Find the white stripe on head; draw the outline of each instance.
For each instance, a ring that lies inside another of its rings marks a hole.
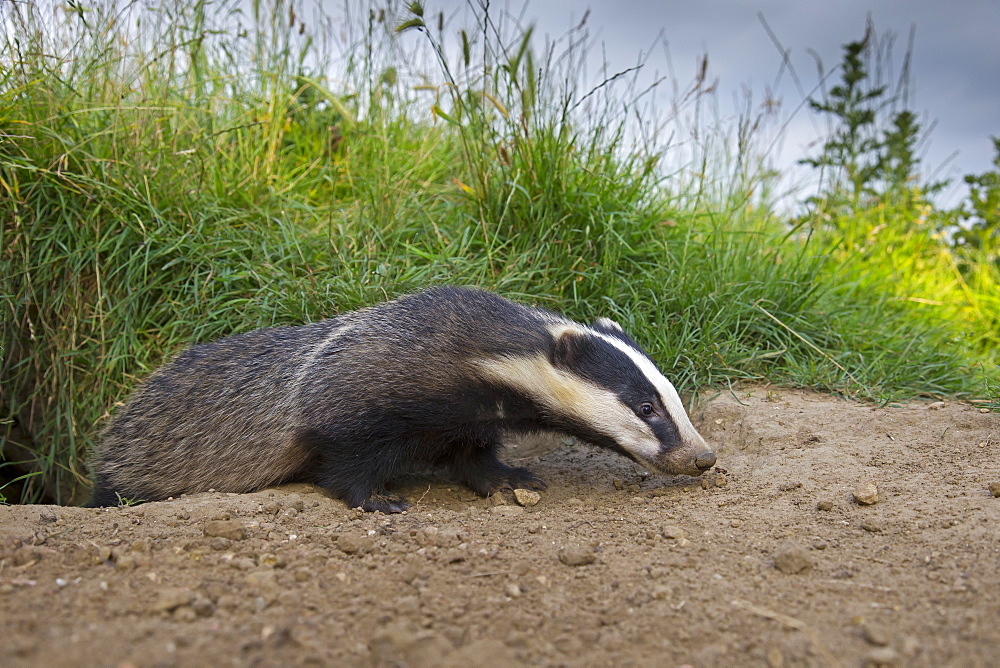
[[[651,360],[639,351],[618,338],[604,334],[595,330],[591,330],[593,335],[600,338],[625,354],[633,362],[656,389],[660,395],[669,416],[677,427],[682,443],[706,445],[704,440],[691,423],[679,395],[673,385],[663,375]]]
[[[634,412],[622,403],[616,394],[580,377],[554,367],[544,354],[525,357],[504,357],[480,360],[475,363],[483,377],[488,381],[513,388],[534,399],[546,410],[555,415],[570,416],[582,421],[596,431],[613,439],[622,447],[640,459],[653,460],[660,454],[659,441],[648,425],[636,416]],[[586,334],[591,333],[579,327],[567,327]]]
[[[624,329],[619,323],[614,320],[605,317],[601,317],[595,321],[595,325],[619,331],[624,333]]]

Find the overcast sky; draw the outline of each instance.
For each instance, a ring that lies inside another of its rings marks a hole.
[[[811,50],[820,56],[827,71],[840,63],[843,44],[862,38],[869,14],[878,33],[896,33],[895,68],[902,62],[911,26],[915,26],[911,107],[926,126],[935,121],[922,170],[959,181],[962,174],[990,171],[993,155],[991,135],[1000,136],[1000,0],[839,0],[835,2],[808,0],[617,0],[613,2],[568,0],[493,1],[492,10],[504,9],[536,25],[536,34],[561,36],[590,10],[587,24],[598,45],[603,44],[613,72],[634,65],[639,52],[649,50],[661,35],[666,40],[675,75],[682,86],[692,79],[700,53],[709,55],[710,76],[719,79],[720,110],[735,113],[734,97],[747,84],[759,100],[766,86],[773,85],[781,67],[781,56],[758,17],[761,13],[785,49],[808,94],[819,79]],[[823,126],[807,108],[792,115],[781,152],[774,157],[780,166],[793,164],[796,159],[818,153],[813,142]],[[804,98],[786,73],[774,95],[782,101],[781,112],[787,119]],[[460,25],[467,0],[424,0],[428,17],[442,11]],[[667,60],[659,46],[647,59],[646,70],[667,72]]]

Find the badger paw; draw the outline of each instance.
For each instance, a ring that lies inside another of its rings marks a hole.
[[[494,466],[476,470],[474,476],[466,472],[465,481],[470,488],[482,497],[490,496],[499,492],[510,492],[518,488],[540,490],[545,490],[546,484],[525,467],[510,467],[497,462]]]
[[[511,491],[514,489],[528,489],[542,491],[547,488],[547,484],[528,469],[521,467],[511,467],[505,475],[506,488],[505,486],[502,491]]]
[[[387,514],[401,513],[410,508],[411,504],[402,496],[390,494],[385,492],[374,493],[361,503],[352,507],[358,507],[367,512],[374,512],[378,511]]]

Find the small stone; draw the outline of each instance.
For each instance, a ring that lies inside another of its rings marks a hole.
[[[889,645],[889,638],[887,633],[884,629],[877,625],[865,624],[862,629],[862,633],[865,640],[870,644],[875,646],[884,647]]]
[[[834,501],[827,499],[823,499],[817,502],[817,509],[821,511],[830,511],[834,506]]]
[[[739,519],[734,519],[730,521],[730,526],[733,528],[739,528],[743,525],[743,521]]]
[[[150,607],[151,612],[170,612],[181,606],[185,606],[192,600],[194,596],[192,592],[188,590],[175,587],[164,587],[157,591],[157,596],[156,600]]]
[[[612,482],[615,489],[620,491],[620,490],[624,489],[625,486],[623,481],[619,478],[613,478]]]
[[[892,647],[880,647],[869,651],[864,660],[863,665],[867,668],[888,668],[898,665],[899,659],[899,655]]]
[[[511,598],[519,598],[522,592],[519,586],[515,583],[508,583],[505,588],[505,593]]]
[[[566,545],[559,551],[558,556],[559,561],[565,565],[573,567],[587,565],[592,563],[597,559],[594,550],[589,545]]]
[[[539,493],[532,490],[524,489],[514,489],[514,495],[517,502],[522,506],[529,507],[537,505],[541,498]]]
[[[209,547],[214,550],[219,551],[225,550],[229,548],[232,542],[230,539],[221,537],[222,536],[217,536],[212,538],[209,542]]]
[[[812,561],[806,551],[799,547],[795,546],[790,546],[778,549],[774,554],[774,565],[776,569],[785,574],[795,574],[807,571],[812,568]]]
[[[715,487],[725,487],[729,484],[726,475],[720,473],[715,475]]]
[[[785,492],[800,488],[802,487],[802,483],[799,481],[789,481],[784,483],[779,484],[778,487],[779,492]]]
[[[947,405],[944,401],[938,401],[932,403],[927,406],[928,409],[935,410],[943,408]]]
[[[988,487],[989,491],[993,497],[1000,497],[1000,481],[996,481],[989,483]]]
[[[863,505],[872,505],[878,503],[878,492],[876,484],[871,482],[867,482],[858,485],[853,492],[853,497],[858,504]]]
[[[241,521],[237,520],[211,520],[206,522],[203,528],[204,535],[207,537],[218,537],[225,538],[236,541],[244,540],[247,534],[246,529]]]
[[[215,606],[209,598],[198,593],[189,604],[192,610],[200,617],[207,617],[212,615],[215,610]]]

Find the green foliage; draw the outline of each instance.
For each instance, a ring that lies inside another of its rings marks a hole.
[[[978,251],[983,251],[989,255],[989,261],[995,264],[1000,263],[1000,138],[992,138],[995,154],[993,161],[994,170],[977,175],[967,175],[964,179],[970,190],[969,198],[959,214],[965,225],[955,234],[957,243]]]
[[[368,8],[342,28],[348,36],[339,57],[314,36],[334,32],[322,23],[307,27],[285,0],[252,3],[247,12],[225,2],[135,3],[106,0],[86,9],[74,4],[50,17],[29,3],[0,5],[9,32],[0,59],[0,346],[0,485],[19,477],[18,500],[81,501],[87,492],[86,456],[107,418],[151,369],[192,343],[268,325],[303,323],[438,283],[475,284],[588,321],[603,314],[617,318],[644,344],[682,390],[755,378],[881,399],[918,394],[979,392],[996,347],[996,305],[984,299],[996,276],[975,266],[961,273],[908,200],[887,201],[854,217],[838,208],[836,224],[788,223],[769,210],[760,156],[752,154],[752,121],[739,126],[739,155],[727,153],[728,137],[699,126],[690,168],[663,178],[666,141],[634,141],[624,117],[643,113],[622,72],[586,90],[579,77],[585,55],[578,35],[538,53],[532,33],[480,11],[475,29],[457,29],[457,53],[449,57],[442,30],[415,2],[405,16]],[[886,136],[892,178],[910,182],[916,124],[901,114]],[[710,96],[703,69],[675,109]],[[839,94],[845,104],[865,90],[863,77]],[[945,308],[924,303],[956,299]],[[671,137],[669,127],[649,135]]]
[[[823,170],[824,185],[822,194],[812,200],[820,209],[849,216],[853,211],[880,202],[894,202],[906,207],[918,208],[927,203],[927,197],[942,189],[947,182],[920,182],[920,159],[916,149],[921,136],[921,126],[913,110],[897,108],[908,98],[912,37],[894,92],[884,81],[891,73],[887,71],[893,45],[892,36],[887,34],[880,39],[870,21],[863,39],[845,44],[841,72],[841,83],[832,87],[821,100],[808,100],[811,109],[827,116],[833,127],[819,157],[805,159],[799,162]]]

